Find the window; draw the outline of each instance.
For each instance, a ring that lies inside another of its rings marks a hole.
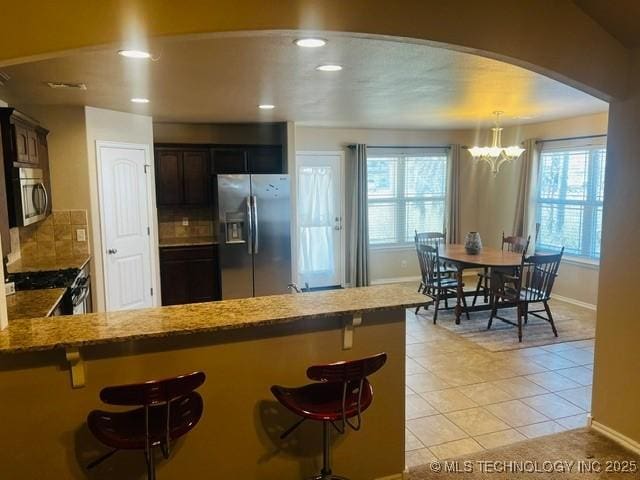
[[[600,255],[606,150],[604,142],[595,142],[601,139],[591,139],[590,145],[569,144],[562,146],[550,143],[541,151],[536,214],[536,221],[540,223],[540,232],[537,246],[539,250],[558,250],[564,245],[566,254],[594,259],[599,259]]]
[[[404,246],[413,242],[415,230],[422,231],[443,231],[445,220],[448,163],[448,151],[442,148],[424,149],[399,149],[371,148],[367,151],[369,243],[373,246]]]

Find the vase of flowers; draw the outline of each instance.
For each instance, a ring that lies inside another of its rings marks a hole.
[[[464,244],[466,252],[473,255],[478,254],[482,249],[482,243],[481,238],[479,232],[468,232],[465,237],[465,242]]]

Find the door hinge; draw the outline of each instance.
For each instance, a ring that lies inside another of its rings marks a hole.
[[[150,237],[150,227],[147,227],[147,233]]]
[[[152,166],[149,164],[145,164],[144,166],[144,170],[145,174],[148,174],[148,168]]]
[[[153,288],[150,288],[150,293],[152,297],[153,295]]]

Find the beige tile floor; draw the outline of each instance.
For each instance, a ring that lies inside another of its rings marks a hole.
[[[590,340],[557,344],[503,352],[491,352],[445,329],[434,325],[425,318],[407,311],[406,401],[406,463],[408,467],[424,464],[436,459],[450,458],[584,426],[590,411],[594,340]]]

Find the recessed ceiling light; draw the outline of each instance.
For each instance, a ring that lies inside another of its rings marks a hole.
[[[118,51],[119,56],[120,55],[128,58],[143,59],[151,58],[151,54],[149,52],[138,50],[122,50]]]
[[[258,108],[262,110],[271,110],[275,108],[275,106],[271,104],[262,104],[258,105]]]
[[[131,98],[131,102],[136,103],[148,103],[151,101],[147,98],[137,97],[133,97],[135,98]]]
[[[319,71],[330,72],[334,72],[342,70],[343,67],[339,65],[331,64],[327,64],[325,65],[321,65],[315,68]]]
[[[309,48],[317,48],[326,45],[327,41],[323,39],[319,38],[301,38],[294,41],[297,46]]]

